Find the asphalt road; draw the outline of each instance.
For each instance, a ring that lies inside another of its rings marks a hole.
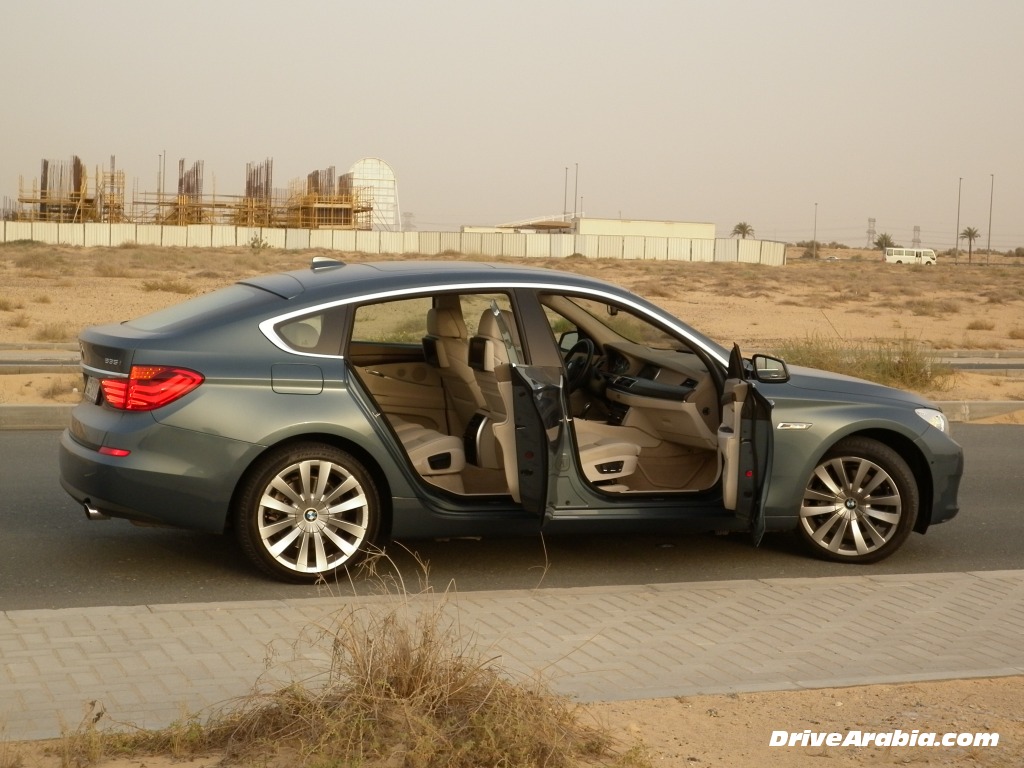
[[[926,536],[912,535],[902,549],[888,560],[869,566],[846,566],[826,563],[804,556],[794,534],[769,534],[758,550],[744,536],[691,535],[497,540],[416,541],[404,544],[429,566],[429,585],[441,590],[453,583],[459,591],[544,588],[722,580],[1015,569],[1024,567],[1024,517],[1021,505],[1024,427],[954,424],[954,437],[964,446],[967,466],[960,497],[962,511],[954,521],[934,527]],[[106,605],[130,605],[313,597],[328,594],[325,587],[283,585],[264,578],[248,564],[232,538],[137,526],[118,520],[90,522],[60,487],[57,477],[57,431],[0,432],[0,610],[43,609]],[[420,589],[425,572],[400,545],[388,549],[409,591]],[[370,592],[380,587],[373,579],[333,586],[329,593]]]

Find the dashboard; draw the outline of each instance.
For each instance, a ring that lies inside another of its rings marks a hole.
[[[707,376],[707,372],[702,362],[691,352],[653,350],[645,346],[620,344],[605,346],[606,361],[603,372],[610,388],[645,396],[674,400],[686,400]]]
[[[663,441],[694,447],[717,450],[717,429],[720,416],[717,389],[713,378],[700,358],[689,351],[657,350],[627,341],[604,345],[605,362],[598,373],[606,383],[604,394],[611,412],[608,424],[632,426]]]

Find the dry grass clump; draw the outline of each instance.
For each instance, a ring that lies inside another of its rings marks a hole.
[[[976,319],[969,322],[967,326],[967,330],[974,330],[989,331],[994,329],[996,325],[992,322],[987,320],[980,320]]]
[[[14,264],[23,275],[27,276],[47,278],[66,271],[66,261],[62,254],[32,249],[15,258]]]
[[[73,394],[80,380],[77,376],[57,376],[49,379],[42,388],[41,393],[44,398],[48,400],[60,400],[63,396]]]
[[[960,306],[956,301],[947,299],[922,299],[909,301],[905,303],[905,307],[915,315],[932,316],[938,316],[958,313],[960,310]]]
[[[686,289],[684,284],[679,278],[668,278],[666,279],[649,279],[633,284],[632,289],[639,294],[648,298],[673,298],[684,294]]]
[[[67,323],[58,322],[54,323],[48,323],[35,331],[32,338],[36,341],[45,342],[64,342],[73,341],[77,336],[77,330],[71,328]]]
[[[105,260],[96,264],[94,268],[94,272],[96,276],[106,278],[125,278],[130,276],[130,270],[127,262],[122,258],[117,260]]]
[[[184,282],[176,279],[165,279],[155,280],[145,280],[142,284],[142,290],[148,292],[160,291],[181,294],[190,294],[193,290],[191,286]]]
[[[612,751],[612,740],[605,730],[583,721],[580,707],[552,692],[540,680],[518,681],[502,669],[497,659],[482,657],[463,640],[446,598],[423,594],[419,599],[380,603],[343,610],[330,625],[306,630],[296,644],[304,670],[317,663],[309,657],[323,654],[320,674],[233,701],[204,720],[193,714],[161,730],[98,730],[95,724],[104,715],[101,708],[64,741],[69,765],[86,765],[108,756],[169,755],[183,760],[209,753],[224,757],[225,762],[274,768],[278,766],[361,766],[365,768],[476,768],[483,766],[557,768],[600,765],[650,767],[639,746],[620,756]]]
[[[898,339],[879,339],[869,342],[852,342],[836,337],[814,335],[801,340],[785,341],[778,350],[779,355],[791,364],[807,366],[852,376],[903,389],[922,390],[942,390],[952,386],[955,374],[952,368],[939,362],[936,357],[912,339],[905,337]]]

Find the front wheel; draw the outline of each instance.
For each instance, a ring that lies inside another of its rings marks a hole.
[[[363,465],[351,455],[328,444],[303,443],[273,451],[260,461],[243,482],[234,512],[236,533],[244,552],[264,572],[282,581],[305,583],[316,581],[357,562],[374,543],[380,527],[381,505],[373,479]]]
[[[856,563],[872,563],[887,557],[902,545],[914,527],[919,510],[919,491],[913,474],[906,462],[893,449],[872,439],[854,437],[838,442],[819,462],[805,485],[798,527],[801,537],[815,555],[829,560]]]

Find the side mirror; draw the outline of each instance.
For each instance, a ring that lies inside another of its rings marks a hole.
[[[758,381],[768,383],[783,383],[789,381],[790,377],[787,366],[783,360],[762,354],[755,354],[751,359],[754,372],[754,378]]]
[[[576,329],[571,331],[567,331],[561,334],[558,344],[560,349],[563,353],[566,353],[573,348],[580,339],[580,334]]]

